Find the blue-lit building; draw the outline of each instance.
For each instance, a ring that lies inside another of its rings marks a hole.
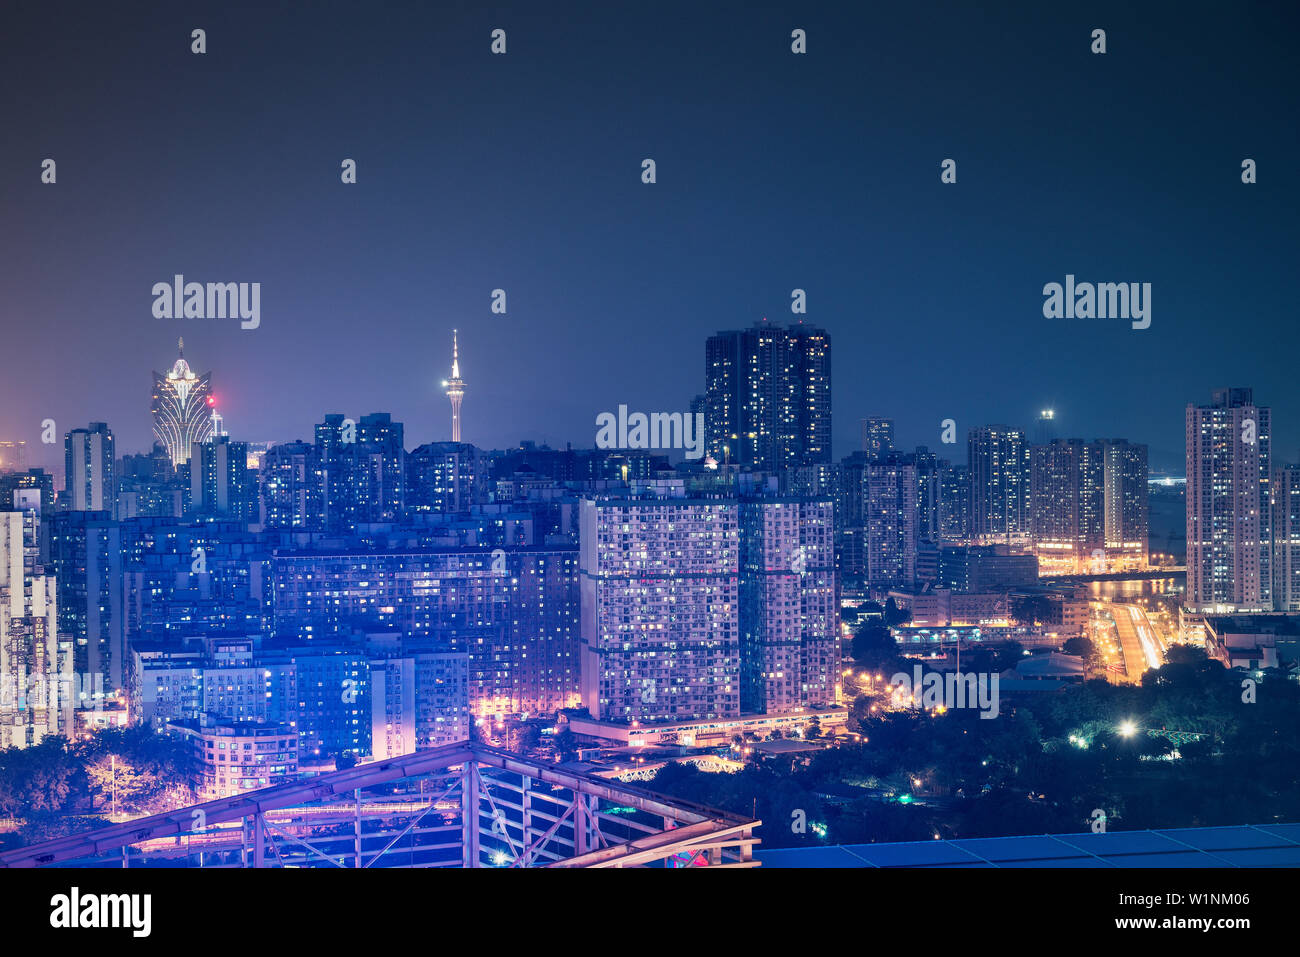
[[[56,583],[59,632],[72,641],[74,656],[73,670],[81,676],[99,676],[101,687],[110,691],[124,687],[128,668],[123,601],[124,576],[121,526],[105,511],[66,511],[53,514],[48,520],[51,566]],[[96,687],[92,677],[84,686]]]
[[[396,631],[411,638],[435,639],[448,650],[468,652],[471,707],[475,715],[552,712],[578,704],[579,607],[576,546],[506,546],[494,548],[401,548],[377,551],[357,548],[278,552],[273,559],[274,631],[284,642],[330,641],[351,630]]]
[[[319,530],[325,528],[324,486],[318,451],[314,445],[299,440],[272,446],[263,456],[260,469],[263,527],[269,529],[288,529]]]

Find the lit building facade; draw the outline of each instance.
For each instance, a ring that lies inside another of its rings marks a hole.
[[[469,702],[475,716],[550,712],[579,705],[579,619],[576,546],[512,546],[495,549],[438,548],[380,552],[353,550],[277,554],[274,560],[274,611],[276,632],[285,639],[310,640],[332,636],[354,625],[377,631],[397,631],[413,639],[429,639],[445,650],[469,654]]]
[[[835,704],[839,693],[839,610],[834,548],[834,501],[785,497],[741,501],[739,515],[740,568],[739,600],[740,604],[741,707],[742,713],[776,713]]]
[[[200,781],[198,789],[200,801],[207,801],[242,795],[246,792],[296,781],[298,768],[298,742],[292,728],[282,725],[218,721],[210,724],[184,722],[171,725],[191,742],[199,770]]]
[[[1033,541],[1040,566],[1045,573],[1070,574],[1105,571],[1105,493],[1104,456],[1100,445],[1076,439],[1058,440],[1030,448],[1030,497]]]
[[[325,528],[333,530],[347,530],[364,523],[396,522],[402,517],[405,507],[405,468],[404,427],[387,413],[372,413],[354,421],[339,414],[326,415],[324,422],[315,426],[316,464],[319,470]]]
[[[64,495],[61,501],[65,508],[75,511],[99,511],[114,512],[116,508],[116,463],[113,434],[106,423],[92,421],[88,428],[72,430],[65,435],[65,474]]]
[[[100,689],[102,693],[124,688],[128,669],[124,624],[123,591],[124,583],[121,526],[105,512],[57,512],[50,517],[50,559],[57,586],[59,631],[71,641],[74,652],[74,671],[82,677],[83,689]]]
[[[1273,552],[1274,600],[1275,610],[1293,613],[1300,612],[1300,465],[1288,464],[1277,467],[1274,471],[1272,486],[1274,554]]]
[[[467,653],[415,648],[409,646],[370,660],[371,748],[374,759],[399,756],[420,749],[445,745],[467,740],[470,734],[469,685],[469,657]]]
[[[938,480],[937,531],[939,541],[959,543],[970,541],[971,533],[971,492],[969,467],[964,464],[941,463]]]
[[[31,491],[28,498],[17,501],[18,509],[0,512],[0,748],[23,748],[39,744],[47,736],[72,734],[73,704],[71,689],[73,657],[71,643],[59,635],[55,578],[40,564],[38,545],[40,516],[38,492]]]
[[[154,380],[151,409],[155,434],[165,448],[173,466],[178,467],[188,462],[194,444],[206,442],[213,434],[211,407],[215,401],[211,392],[210,372],[200,376],[193,372],[183,356],[183,340],[180,341],[180,356],[167,374],[153,373]]]
[[[1210,405],[1186,407],[1186,490],[1187,606],[1201,612],[1271,611],[1273,607],[1271,457],[1271,409],[1255,405],[1250,388],[1216,389]]]
[[[406,484],[407,506],[410,511],[451,514],[466,512],[485,501],[488,487],[488,456],[471,444],[456,442],[434,442],[420,446],[406,456]]]
[[[1149,554],[1149,484],[1148,447],[1144,444],[1131,443],[1121,439],[1101,440],[1104,458],[1105,549],[1108,567],[1115,571],[1147,569]]]
[[[584,499],[580,507],[583,703],[598,720],[633,721],[671,721],[738,716],[740,707],[738,502],[734,499],[686,498],[679,487],[640,491],[634,496]]]
[[[867,583],[872,586],[909,585],[915,580],[920,509],[918,503],[919,480],[915,460],[910,456],[890,454],[868,464],[864,470],[863,505],[865,576]]]
[[[747,330],[718,333],[707,340],[705,362],[706,445],[708,454],[718,463],[742,465],[775,472],[802,465],[831,462],[831,339],[826,331],[802,324],[787,329],[764,321]]]
[[[968,469],[971,488],[971,532],[974,539],[982,543],[1027,544],[1031,533],[1029,450],[1023,431],[999,425],[972,428],[968,436]]]
[[[324,528],[325,522],[323,481],[316,447],[308,443],[298,441],[273,445],[263,456],[260,471],[263,527],[269,529],[289,529],[318,530]]]
[[[861,419],[861,450],[866,456],[868,461],[875,461],[889,454],[894,449],[894,421],[888,418],[880,417],[869,417]]]
[[[1030,449],[1021,429],[1012,429],[1005,425],[984,425],[971,431],[967,440],[967,468],[970,474],[971,490],[971,535],[974,540],[988,544],[1016,545],[1030,542],[1032,520],[1030,502]]]
[[[224,434],[214,436],[204,443],[196,443],[191,452],[190,463],[190,509],[196,515],[225,518],[246,522],[257,521],[259,508],[256,470],[248,469],[248,444],[241,442],[233,442]]]

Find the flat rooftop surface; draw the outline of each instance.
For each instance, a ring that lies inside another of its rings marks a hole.
[[[754,855],[763,868],[1010,867],[1228,868],[1237,867],[1300,867],[1300,824],[1284,824],[1115,832],[1102,834],[1084,833],[918,842],[840,845],[784,849],[756,849]]]

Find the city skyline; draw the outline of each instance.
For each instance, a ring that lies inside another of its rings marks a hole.
[[[1288,30],[1272,21],[1238,17],[1215,27],[1217,57],[1234,71],[1204,70],[1200,15],[1109,10],[1110,51],[1092,56],[1083,19],[1060,8],[990,23],[970,10],[946,10],[939,35],[924,10],[683,12],[693,31],[684,38],[666,15],[626,43],[627,13],[591,8],[579,23],[560,25],[532,10],[500,10],[518,40],[504,57],[487,52],[491,19],[468,11],[413,10],[401,35],[364,17],[343,32],[330,20],[232,5],[211,13],[209,52],[193,57],[184,16],[162,13],[103,47],[111,14],[95,9],[66,24],[31,4],[18,11],[5,36],[28,38],[0,58],[0,81],[24,94],[9,115],[0,172],[0,207],[12,236],[24,237],[0,267],[9,362],[0,390],[0,434],[39,455],[40,422],[109,421],[125,450],[149,447],[130,383],[142,358],[159,367],[179,334],[217,377],[218,401],[232,433],[256,441],[290,441],[323,409],[387,408],[422,442],[446,438],[445,344],[453,327],[476,363],[464,435],[484,447],[509,447],[523,438],[586,446],[596,412],[611,408],[678,409],[703,389],[697,342],[720,329],[803,319],[830,332],[842,359],[834,390],[836,458],[855,448],[858,417],[891,415],[906,443],[937,447],[940,423],[1032,425],[1038,409],[1054,407],[1064,436],[1121,434],[1151,446],[1153,470],[1177,467],[1183,406],[1214,389],[1243,382],[1278,410],[1277,450],[1288,459],[1300,451],[1300,410],[1288,409],[1291,297],[1285,281],[1291,217],[1300,200],[1285,163],[1296,151],[1295,86],[1274,81]],[[1124,321],[1044,318],[1042,288],[1065,277],[1152,283],[1152,325],[1137,331]],[[150,290],[174,275],[261,282],[261,323],[153,317]],[[148,144],[157,115],[175,117],[166,152],[103,153],[88,128]],[[304,88],[288,50],[312,62],[365,63]],[[206,144],[232,109],[248,117],[216,158]],[[81,384],[77,390],[45,390],[52,367]],[[790,27],[808,30],[809,54],[789,54]],[[556,64],[605,81],[575,88]],[[711,67],[685,75],[674,65],[682,53]],[[1241,183],[1242,158],[1259,162],[1258,183]],[[44,157],[59,161],[57,183],[39,181]],[[340,162],[357,161],[356,184],[340,183]],[[644,157],[658,161],[656,183],[639,180]],[[940,182],[942,160],[957,160],[957,183]],[[790,313],[794,289],[805,290],[807,314]],[[1088,116],[1087,135],[1054,117]],[[367,106],[376,95],[392,102],[381,118]],[[877,65],[867,76],[848,69],[858,58]],[[504,315],[491,311],[496,289],[506,294]],[[1176,97],[1161,80],[1183,77]],[[385,90],[436,90],[403,98]],[[112,88],[85,78],[114,75]]]
[[[769,4],[537,5],[228,2],[126,9],[18,4],[0,29],[0,213],[7,241],[0,270],[0,868],[89,868],[48,899],[50,929],[164,926],[184,916],[166,869],[384,869],[401,882],[416,868],[840,868],[1097,868],[1084,895],[1002,892],[977,912],[1048,912],[1054,923],[1130,927],[1151,889],[1207,930],[1282,912],[1233,883],[1121,887],[1112,865],[1300,867],[1300,483],[1300,402],[1293,288],[1299,95],[1292,48],[1300,7],[1062,3]],[[259,899],[279,938],[296,939],[275,884]],[[125,878],[167,899],[108,892]]]
[[[193,373],[184,357],[183,337],[180,346],[180,356],[166,375],[154,374],[154,407],[151,411],[153,426],[152,440],[136,447],[118,441],[119,454],[147,454],[154,444],[163,444],[173,458],[184,448],[187,452],[191,443],[176,443],[176,453],[172,452],[170,443],[162,441],[159,430],[160,395],[170,394],[162,388],[178,377],[186,380],[187,388],[176,393],[178,401],[170,404],[186,403],[183,411],[200,400],[209,414],[206,429],[202,421],[196,420],[186,434],[194,433],[200,443],[214,436],[213,422],[224,422],[221,399],[210,384],[212,372],[198,376]],[[925,447],[940,457],[956,461],[965,461],[968,433],[993,428],[1006,427],[1022,435],[1026,447],[1048,444],[1039,435],[1044,413],[1040,410],[1032,422],[1027,412],[1023,426],[1019,420],[993,424],[991,420],[972,421],[969,425],[957,425],[957,441],[946,443],[942,440],[946,429],[946,422],[937,423],[934,437],[930,442],[916,441],[914,447]],[[65,458],[62,439],[64,432],[60,428],[56,443],[43,443],[39,437],[43,427],[38,423],[35,440],[7,439],[10,443],[22,443],[24,459],[27,468],[44,468],[56,477],[61,488]],[[431,403],[451,399],[450,429],[445,437],[435,436],[426,441],[434,442],[462,440],[450,434],[458,431],[461,421],[460,410],[465,384],[459,376],[457,330],[453,328],[453,379],[440,380],[440,389],[430,396]],[[861,450],[861,443],[867,440],[868,423],[882,422],[896,425],[898,417],[886,413],[855,417],[861,436],[848,433],[853,441],[844,441],[843,422],[835,428],[841,444],[832,446],[825,458],[832,462],[839,462]],[[593,425],[588,433],[589,439],[558,440],[550,441],[537,436],[522,435],[509,444],[501,446],[491,446],[468,440],[478,447],[488,449],[518,448],[521,442],[532,441],[539,445],[546,444],[553,448],[563,448],[570,445],[575,449],[597,448],[595,437],[599,430],[595,424],[593,415]],[[236,427],[238,436],[246,442],[270,446],[290,444],[311,436],[307,428],[298,428],[292,437],[271,438],[253,433],[255,426]],[[1174,456],[1165,453],[1163,464],[1152,464],[1151,472],[1153,476],[1185,477],[1183,468],[1184,450],[1178,447]],[[1103,428],[1093,433],[1073,433],[1056,425],[1058,410],[1053,410],[1054,439],[1087,440],[1087,435],[1118,437],[1116,429]],[[901,439],[894,437],[890,440],[896,449],[911,448],[913,444],[904,433]],[[1277,459],[1280,463],[1295,462],[1300,465],[1300,447],[1294,460],[1286,455],[1286,448],[1282,447]],[[825,417],[830,421],[849,418],[853,413],[845,413],[837,417],[828,411]],[[709,344],[724,335],[737,335],[741,332],[719,333],[706,337]],[[1123,435],[1124,440],[1152,446],[1135,435]],[[1218,391],[1222,388],[1242,388],[1219,383],[1205,393]],[[1196,396],[1190,396],[1179,411],[1196,404]],[[437,418],[437,409],[431,407],[423,418]],[[700,397],[708,387],[706,375],[702,380]],[[665,450],[673,460],[680,458],[680,453]],[[454,381],[458,394],[453,398],[449,389]],[[16,468],[16,461],[4,464],[6,468]],[[123,434],[111,421],[115,435]],[[414,439],[410,448],[416,448],[420,443]],[[815,328],[809,331],[819,334],[825,331]],[[380,401],[376,407],[388,408]],[[1271,407],[1277,406],[1277,402],[1270,402]],[[395,412],[394,419],[402,419]],[[786,324],[798,327],[798,323]]]

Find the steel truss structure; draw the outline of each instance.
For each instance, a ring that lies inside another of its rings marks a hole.
[[[33,867],[91,863],[127,866],[288,867],[753,867],[758,821],[467,741],[379,761],[89,831],[0,854],[0,867]]]

